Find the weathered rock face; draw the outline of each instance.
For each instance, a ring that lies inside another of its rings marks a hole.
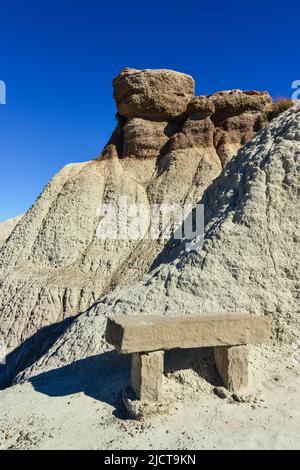
[[[198,119],[204,119],[211,116],[215,113],[215,106],[212,100],[207,97],[203,96],[197,96],[192,99],[188,104],[187,109],[187,114],[191,117],[189,118]]]
[[[122,157],[124,157],[157,158],[160,152],[171,136],[175,133],[176,127],[163,121],[158,122],[146,120],[138,118],[129,118],[123,128],[124,136],[124,144],[122,153]]]
[[[159,239],[151,239],[148,235],[143,239],[99,239],[97,229],[103,217],[97,209],[104,204],[111,204],[118,208],[120,197],[125,197],[128,204],[143,204],[146,208],[161,203],[195,204],[239,147],[248,141],[266,122],[264,103],[271,99],[266,95],[253,92],[225,92],[207,97],[194,97],[194,81],[190,76],[168,70],[142,70],[125,69],[114,81],[114,92],[118,109],[118,124],[107,146],[97,160],[66,167],[52,179],[34,205],[19,222],[11,236],[0,248],[0,333],[10,347],[17,345],[42,327],[64,319],[88,308],[99,298],[117,285],[127,285],[143,275],[163,248],[166,241],[158,234]],[[225,116],[223,122],[219,120],[220,113]],[[223,102],[229,103],[228,113]],[[251,111],[246,111],[248,102]]]
[[[127,117],[137,117],[146,119],[167,121],[180,116],[185,112],[188,103],[194,95],[195,83],[191,76],[181,73],[169,70],[139,70],[126,68],[114,79],[114,95],[120,115]]]
[[[117,289],[104,297],[87,312],[75,319],[72,324],[40,358],[20,376],[19,380],[38,374],[42,371],[63,366],[81,358],[105,352],[109,348],[103,337],[108,315],[170,315],[217,314],[221,317],[230,314],[267,316],[272,319],[273,339],[299,345],[300,335],[300,312],[299,303],[300,289],[300,194],[299,190],[300,152],[300,107],[295,107],[277,118],[254,138],[227,166],[225,170],[205,192],[201,202],[205,204],[206,224],[205,242],[202,250],[186,252],[184,241],[169,244],[161,256],[161,265],[130,286]],[[41,345],[37,339],[19,349],[11,361],[11,375],[28,365],[27,355],[41,352]]]
[[[208,96],[194,96],[194,82],[191,77],[181,73],[165,70],[146,70],[124,69],[114,81],[114,94],[122,124],[123,134],[123,149],[121,153],[123,157],[132,156],[143,158],[155,158],[164,148],[171,136],[175,137],[169,141],[168,149],[184,149],[203,144],[206,145],[214,132],[214,143],[208,142],[211,147],[215,146],[223,168],[242,145],[252,139],[256,133],[268,123],[268,116],[272,107],[272,99],[267,92],[232,90],[218,92]]]
[[[214,93],[207,98],[215,105],[215,112],[212,119],[216,124],[220,124],[230,117],[241,114],[245,112],[253,111],[267,113],[271,111],[273,102],[271,96],[266,92],[230,90]]]
[[[216,93],[208,97],[209,101],[214,104],[215,111],[211,118],[215,125],[215,146],[223,168],[237,152],[240,147],[244,145],[255,136],[255,134],[265,126],[268,122],[268,116],[272,106],[272,99],[267,92],[262,92],[234,90],[229,90]]]
[[[253,138],[258,131],[267,125],[268,121],[265,113],[258,112],[243,112],[242,114],[226,118],[220,127],[215,127],[214,140],[214,144],[223,168],[224,168],[231,159],[243,145]]]
[[[19,216],[8,220],[4,222],[0,222],[0,247],[10,235],[13,230],[17,224],[20,220],[22,216]]]

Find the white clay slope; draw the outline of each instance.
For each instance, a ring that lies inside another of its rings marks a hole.
[[[15,217],[7,220],[3,222],[0,222],[0,247],[8,238],[19,221],[21,220],[22,216],[22,215]]]

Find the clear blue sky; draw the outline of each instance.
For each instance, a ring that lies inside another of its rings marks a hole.
[[[0,0],[0,80],[5,80],[7,87],[7,105],[0,105],[0,154],[1,162],[0,185],[0,220],[14,216],[28,209],[49,179],[65,164],[91,159],[98,155],[109,137],[115,123],[115,111],[111,83],[112,79],[125,66],[140,68],[170,68],[191,74],[197,81],[197,94],[206,94],[217,90],[233,88],[269,90],[274,97],[291,95],[291,82],[300,78],[300,46],[299,33],[300,11],[299,1],[243,1],[160,0],[139,1],[61,0]]]

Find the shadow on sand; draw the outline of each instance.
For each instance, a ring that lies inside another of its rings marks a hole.
[[[7,357],[5,365],[0,365],[0,390],[10,386],[14,378],[20,373],[29,367],[41,357],[42,357],[44,353],[50,349],[57,340],[67,329],[78,316],[78,315],[70,317],[62,321],[43,327],[13,350]]]
[[[60,397],[82,392],[86,395],[115,407],[114,415],[120,418],[125,418],[123,407],[121,405],[121,399],[122,391],[128,387],[130,383],[130,357],[120,355],[113,351],[79,360],[65,366],[42,373],[28,380],[37,391],[51,397]]]
[[[128,417],[122,405],[122,391],[127,389],[130,385],[130,364],[131,360],[130,355],[121,355],[113,351],[105,353],[73,362],[72,364],[42,373],[34,377],[29,380],[36,391],[47,395],[51,397],[65,396],[81,392],[94,399],[107,403],[115,408],[114,415],[119,418],[123,419]],[[200,348],[202,349],[182,350],[174,350],[166,352],[165,357],[165,372],[174,372],[178,370],[189,369],[195,370],[200,376],[213,385],[220,385],[220,379],[214,369],[211,348]]]

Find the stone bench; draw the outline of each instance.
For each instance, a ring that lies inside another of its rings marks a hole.
[[[162,397],[162,381],[164,369],[164,351],[172,349],[182,349],[206,347],[213,347],[215,363],[221,378],[228,389],[237,393],[248,386],[248,344],[259,344],[267,340],[270,336],[271,327],[269,319],[262,317],[254,317],[249,315],[237,316],[170,316],[138,315],[136,316],[117,316],[108,318],[106,330],[106,341],[114,346],[119,353],[132,354],[131,377],[131,386],[137,398],[143,401],[160,401]]]

